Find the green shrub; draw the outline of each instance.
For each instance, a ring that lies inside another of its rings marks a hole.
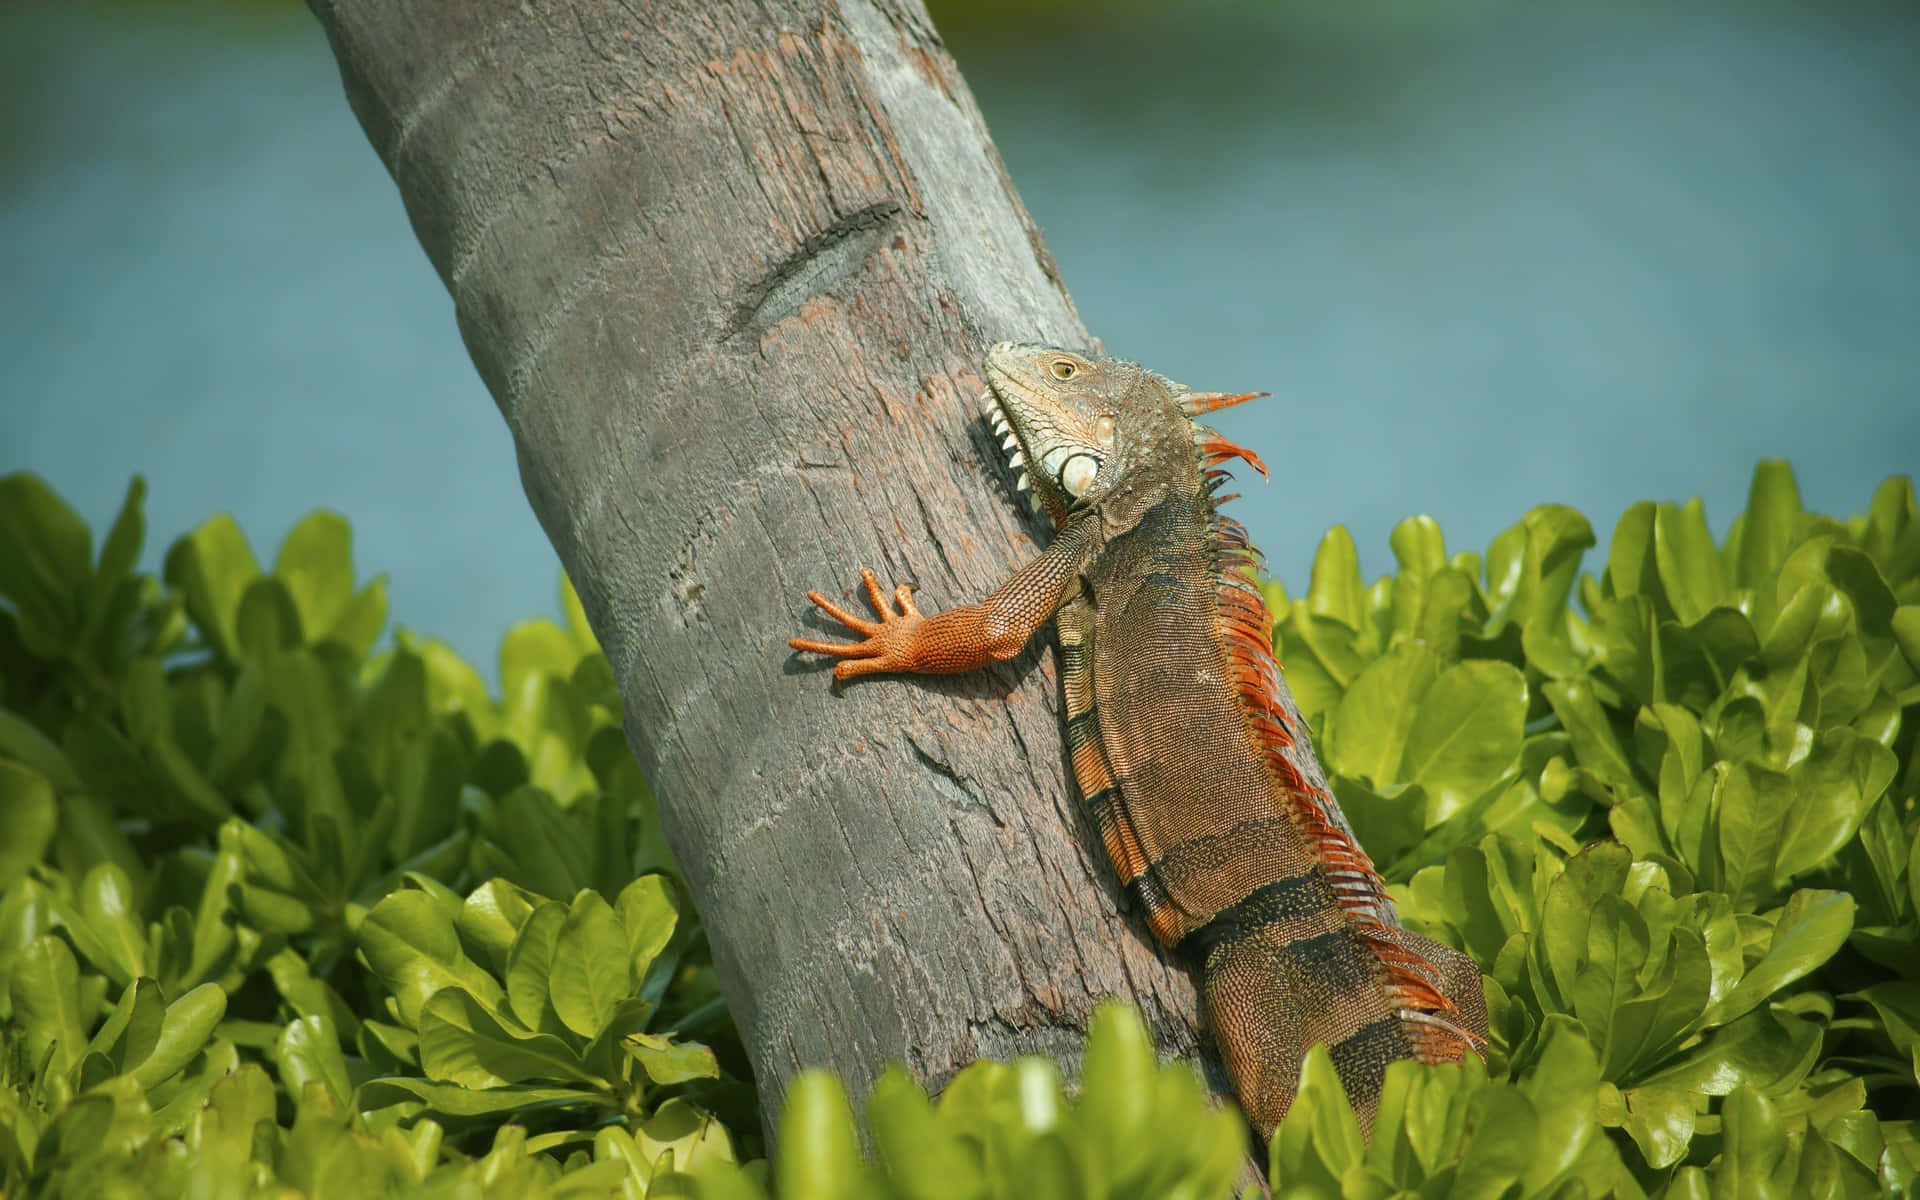
[[[392,650],[373,651],[386,619],[383,582],[355,580],[345,522],[322,512],[299,523],[265,572],[230,519],[218,517],[172,545],[161,581],[134,572],[144,533],[138,479],[96,560],[85,525],[35,477],[0,478],[0,1195],[186,1194],[185,1179],[209,1194],[412,1190],[513,1195],[644,1189],[664,1153],[683,1166],[752,1149],[759,1126],[744,1055],[719,998],[703,933],[679,899],[647,789],[625,746],[611,674],[567,588],[565,628],[540,620],[515,627],[501,645],[502,700],[446,646],[400,633]]]
[[[1561,506],[1537,508],[1479,555],[1448,555],[1430,519],[1404,521],[1390,537],[1399,572],[1365,586],[1344,530],[1324,539],[1304,598],[1268,585],[1285,672],[1315,729],[1335,791],[1411,923],[1470,952],[1488,977],[1492,1074],[1526,1080],[1570,1038],[1585,1044],[1598,1073],[1572,1072],[1562,1088],[1581,1087],[1641,1187],[1685,1195],[1852,1195],[1911,1185],[1920,1157],[1914,1118],[1920,1117],[1920,775],[1908,713],[1920,699],[1920,522],[1909,480],[1882,484],[1865,515],[1842,522],[1803,511],[1788,467],[1766,462],[1755,473],[1748,508],[1716,548],[1699,504],[1636,504],[1620,519],[1598,579],[1578,572],[1593,535],[1584,518]]]
[[[694,1197],[1209,1197],[1233,1189],[1248,1135],[1181,1064],[1158,1064],[1138,1018],[1116,1007],[1096,1015],[1077,1096],[1045,1060],[975,1064],[932,1100],[897,1070],[875,1086],[863,1136],[836,1081],[803,1074],[787,1097],[776,1163],[754,1163],[759,1121],[743,1055],[716,992],[703,934],[679,898],[644,783],[626,752],[611,677],[568,591],[566,623],[517,626],[501,649],[502,700],[446,647],[401,633],[391,651],[372,650],[386,619],[382,585],[354,580],[344,523],[322,514],[300,524],[264,573],[231,523],[218,517],[173,546],[162,581],[138,575],[140,483],[95,559],[86,527],[36,479],[0,479],[0,1195],[329,1194]],[[1298,1100],[1268,1149],[1277,1196],[1835,1197],[1909,1192],[1920,1162],[1920,774],[1908,712],[1920,703],[1920,518],[1906,480],[1882,485],[1865,516],[1842,522],[1802,512],[1787,468],[1763,463],[1747,511],[1715,546],[1698,503],[1630,508],[1595,578],[1579,571],[1594,534],[1571,509],[1538,508],[1480,555],[1447,555],[1434,522],[1414,517],[1392,533],[1397,572],[1366,586],[1346,532],[1329,533],[1299,600],[1269,583],[1278,649],[1342,803],[1412,923],[1466,950],[1483,967],[1493,1026],[1487,1063],[1390,1069],[1372,1140],[1364,1144],[1323,1050],[1310,1054]]]

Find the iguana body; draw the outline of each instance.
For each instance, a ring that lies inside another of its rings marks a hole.
[[[1088,812],[1120,877],[1141,900],[1155,936],[1199,964],[1214,1033],[1247,1115],[1265,1135],[1292,1102],[1305,1049],[1324,1041],[1363,1125],[1370,1125],[1387,1063],[1400,1058],[1451,1062],[1484,1043],[1486,1016],[1479,973],[1465,955],[1402,928],[1378,878],[1312,766],[1311,746],[1271,654],[1271,617],[1246,573],[1255,558],[1240,524],[1215,512],[1220,461],[1240,456],[1265,473],[1257,458],[1192,421],[1193,416],[1251,397],[1195,393],[1131,363],[1003,342],[988,353],[986,413],[1059,532],[1050,546],[982,603],[922,616],[902,586],[890,607],[871,571],[862,577],[882,620],[866,621],[809,592],[812,602],[866,639],[855,644],[793,639],[794,648],[839,656],[837,679],[877,672],[954,672],[1012,658],[1050,617],[1058,628],[1069,753]]]

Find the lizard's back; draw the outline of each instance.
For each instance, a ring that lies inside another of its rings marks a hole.
[[[1486,1025],[1478,971],[1462,954],[1401,928],[1372,869],[1322,785],[1300,768],[1312,758],[1307,736],[1271,654],[1271,618],[1243,570],[1249,558],[1243,530],[1214,511],[1210,479],[1195,448],[1185,476],[1085,567],[1082,590],[1059,613],[1069,750],[1084,800],[1119,875],[1140,897],[1155,935],[1200,966],[1211,1023],[1249,1118],[1269,1133],[1294,1097],[1303,1051],[1323,1041],[1364,1124],[1370,1124],[1386,1065],[1399,1058],[1456,1061]]]

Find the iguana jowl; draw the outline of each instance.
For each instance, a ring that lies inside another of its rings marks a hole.
[[[1068,750],[1085,804],[1119,876],[1140,899],[1155,936],[1199,965],[1214,1034],[1247,1116],[1268,1136],[1292,1102],[1305,1049],[1324,1041],[1363,1126],[1370,1126],[1387,1064],[1401,1058],[1452,1062],[1485,1044],[1486,1014],[1479,972],[1463,954],[1402,928],[1378,876],[1313,767],[1309,739],[1271,653],[1272,618],[1246,572],[1257,560],[1240,523],[1215,512],[1226,460],[1239,457],[1265,474],[1263,463],[1192,418],[1253,396],[1198,393],[1129,362],[1001,342],[986,355],[986,415],[1058,532],[1051,545],[981,603],[923,615],[902,586],[889,603],[871,570],[861,577],[881,620],[864,620],[811,591],[810,600],[866,640],[850,644],[793,638],[796,649],[838,656],[836,679],[880,672],[958,672],[1012,658],[1050,617],[1058,627]]]

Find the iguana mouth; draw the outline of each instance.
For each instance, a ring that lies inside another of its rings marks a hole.
[[[1031,494],[1030,487],[1031,482],[1027,470],[1028,448],[1004,401],[996,388],[991,385],[981,394],[982,412],[995,434],[999,437],[1001,448],[1006,454],[1009,467],[1017,473],[1015,491]]]

